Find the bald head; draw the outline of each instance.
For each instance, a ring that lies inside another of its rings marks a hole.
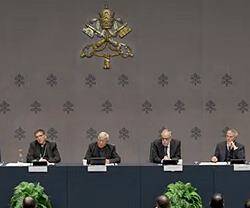
[[[224,200],[222,194],[218,193],[215,193],[212,197],[210,203],[210,207],[213,208],[223,208],[224,206]]]
[[[23,200],[23,208],[36,208],[36,204],[35,200],[31,197],[25,197]]]
[[[163,195],[159,196],[156,198],[156,207],[159,208],[170,208],[170,201],[167,196]]]

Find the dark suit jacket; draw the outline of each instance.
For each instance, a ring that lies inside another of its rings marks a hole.
[[[227,142],[225,141],[218,143],[216,147],[214,157],[215,155],[218,159],[218,162],[222,162],[226,161],[227,144]],[[243,145],[237,142],[235,142],[235,144],[238,148],[237,150],[233,150],[232,159],[245,159],[245,149]]]
[[[162,144],[162,140],[160,139],[156,139],[155,141],[151,143],[150,152],[150,159],[149,157],[150,162],[157,163],[161,163],[161,161],[164,157],[165,156],[164,151],[164,147]],[[180,159],[181,157],[181,143],[179,140],[171,139],[170,144],[170,158],[173,159]]]
[[[56,143],[52,142],[46,141],[45,146],[45,153],[43,158],[50,162],[51,163],[57,163],[61,161],[60,155],[58,150],[57,147]],[[27,156],[27,162],[31,162],[34,160],[38,160],[41,158],[40,145],[37,141],[33,141],[35,142],[30,143],[30,145]]]
[[[97,146],[97,142],[93,142],[95,143],[91,143],[89,146],[85,156],[85,159],[89,160],[92,157],[100,157],[104,156],[105,158],[110,160],[110,163],[119,163],[121,162],[121,158],[120,157],[116,151],[115,146],[107,143],[105,147],[101,149]],[[100,151],[101,151],[103,155],[100,155]]]

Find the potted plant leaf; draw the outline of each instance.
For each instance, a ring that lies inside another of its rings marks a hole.
[[[52,208],[52,206],[48,196],[46,194],[43,187],[38,183],[37,184],[25,182],[21,182],[19,185],[14,188],[14,193],[11,199],[11,208],[22,208],[22,203],[24,198],[28,196],[32,197],[36,202],[37,204],[37,208]]]
[[[202,201],[200,196],[197,192],[197,189],[193,187],[190,183],[186,183],[186,184],[180,181],[168,185],[167,188],[166,192],[164,194],[170,199],[171,203],[171,208],[202,208]]]

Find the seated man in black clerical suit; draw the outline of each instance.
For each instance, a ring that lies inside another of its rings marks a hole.
[[[157,163],[163,163],[163,160],[177,159],[181,159],[181,143],[179,140],[173,139],[172,139],[171,135],[171,131],[167,129],[163,129],[163,130],[161,133],[161,138],[159,139],[157,139],[151,143],[150,152],[150,162]]]
[[[229,129],[226,134],[226,141],[225,141],[218,143],[216,147],[214,156],[211,159],[212,162],[226,162],[231,160],[232,159],[245,159],[245,149],[243,145],[235,141],[238,136],[238,134],[237,130],[233,129]]]
[[[87,160],[88,160],[93,157],[105,157],[106,159],[106,164],[113,163],[120,163],[121,161],[121,159],[116,150],[114,145],[108,144],[109,138],[109,134],[105,132],[100,132],[99,134],[96,142],[90,144],[86,153],[85,158]]]
[[[58,150],[57,147],[56,143],[47,141],[47,137],[44,130],[43,129],[39,129],[34,132],[34,135],[36,139],[36,140],[30,143],[30,145],[27,156],[27,162],[40,161],[46,161],[50,163],[57,163],[61,161],[60,155]]]

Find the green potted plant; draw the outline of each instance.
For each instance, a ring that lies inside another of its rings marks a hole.
[[[21,182],[19,185],[14,188],[14,193],[11,199],[11,208],[22,208],[22,203],[24,198],[28,196],[32,197],[36,202],[37,204],[37,208],[52,208],[51,202],[50,201],[48,197],[44,191],[44,189],[38,182],[37,184],[25,182]]]
[[[167,188],[166,192],[164,194],[170,199],[171,203],[171,208],[202,208],[202,201],[200,196],[197,192],[197,189],[193,187],[190,183],[186,183],[186,184],[180,181],[168,185]]]

